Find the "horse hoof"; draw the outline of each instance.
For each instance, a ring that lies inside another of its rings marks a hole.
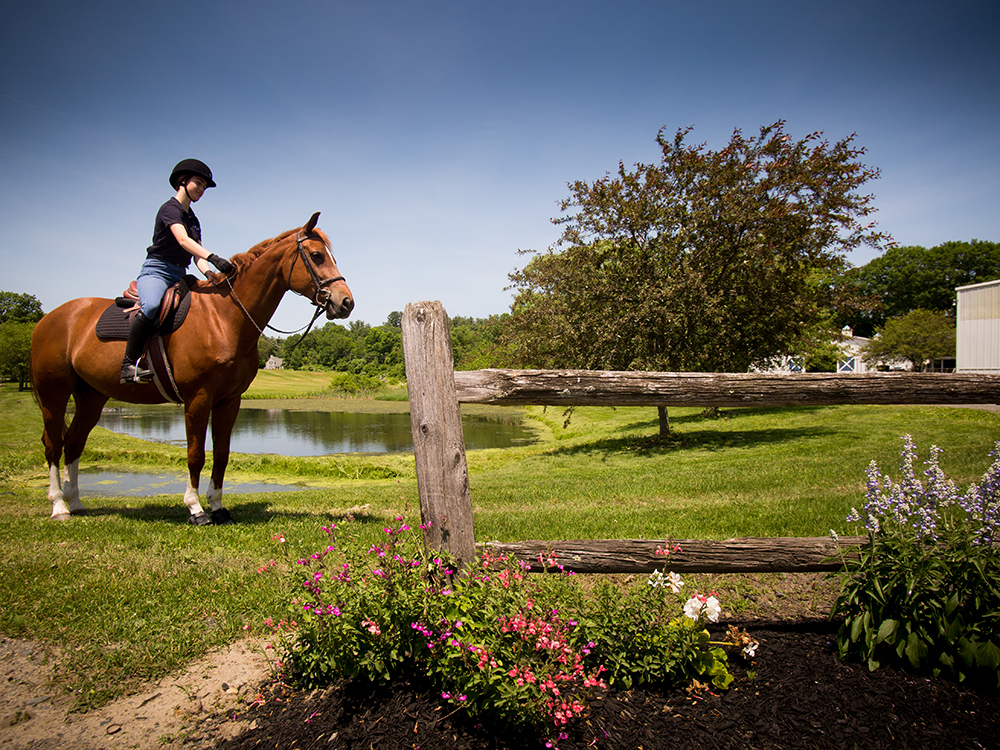
[[[234,522],[232,517],[228,510],[224,508],[219,509],[211,512],[210,516],[211,518],[211,522],[216,525],[232,525]]]
[[[198,513],[190,515],[188,520],[189,524],[199,526],[212,524],[212,518],[203,511]]]
[[[59,521],[67,521],[71,518],[69,513],[60,513],[58,514],[54,514],[50,516],[50,520]]]

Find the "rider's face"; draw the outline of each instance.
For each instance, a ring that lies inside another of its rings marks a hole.
[[[207,183],[201,176],[194,176],[188,179],[186,187],[187,193],[190,198],[191,202],[197,202],[202,196],[207,188]]]

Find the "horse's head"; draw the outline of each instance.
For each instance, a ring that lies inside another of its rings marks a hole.
[[[339,271],[331,251],[328,237],[315,226],[320,215],[317,211],[296,234],[297,256],[292,262],[288,272],[288,285],[290,289],[312,300],[315,305],[325,311],[327,319],[346,318],[350,316],[354,306],[353,294]]]

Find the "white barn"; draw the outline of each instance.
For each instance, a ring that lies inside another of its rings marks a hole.
[[[957,288],[957,354],[956,371],[1000,374],[1000,279]]]
[[[841,356],[838,360],[837,367],[837,373],[865,373],[870,369],[863,359],[863,351],[869,340],[865,337],[854,336],[853,329],[846,325],[842,330],[842,339],[839,345]]]

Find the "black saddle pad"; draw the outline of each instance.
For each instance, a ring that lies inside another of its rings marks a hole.
[[[130,327],[129,308],[119,306],[117,302],[112,304],[103,312],[96,325],[96,332],[98,337],[103,340],[127,340]]]
[[[96,335],[103,340],[127,340],[131,322],[130,313],[137,304],[126,298],[119,298],[107,307],[96,324]],[[177,330],[186,318],[190,305],[190,287],[187,280],[181,280],[176,286],[181,296],[179,304],[160,325],[157,333],[161,335]]]

